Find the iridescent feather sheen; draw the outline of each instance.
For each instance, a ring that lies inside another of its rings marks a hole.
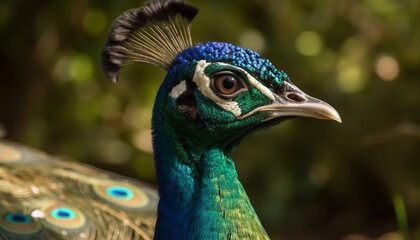
[[[155,214],[158,198],[154,189],[147,185],[131,179],[104,172],[100,170],[56,157],[47,155],[36,150],[6,142],[0,142],[0,239],[124,239],[151,239],[154,231]]]
[[[272,126],[292,117],[301,116],[342,121],[337,112],[329,105],[304,93],[293,84],[285,72],[279,70],[268,60],[251,50],[227,43],[215,42],[192,44],[190,33],[190,24],[198,10],[187,3],[176,0],[153,0],[146,3],[140,8],[127,11],[115,21],[102,52],[102,66],[108,78],[117,82],[119,69],[125,64],[136,62],[152,64],[163,68],[168,71],[157,93],[152,118],[153,143],[159,198],[154,190],[143,183],[60,158],[47,155],[38,151],[7,142],[0,142],[0,239],[224,239],[269,239],[238,177],[233,160],[229,156],[244,137],[253,131]]]

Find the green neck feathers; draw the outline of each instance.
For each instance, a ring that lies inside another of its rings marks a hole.
[[[221,146],[212,146],[203,147],[203,144],[179,134],[180,129],[173,128],[173,123],[169,124],[162,120],[162,115],[155,112],[153,119],[155,157],[160,199],[158,210],[158,219],[156,224],[155,239],[204,239],[269,239],[257,216],[242,185],[239,181],[233,160],[228,156],[231,146],[227,147],[228,150],[223,150]],[[157,109],[155,104],[155,111],[160,111]]]

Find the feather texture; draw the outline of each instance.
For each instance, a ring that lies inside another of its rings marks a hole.
[[[107,42],[103,49],[102,56],[102,66],[108,78],[115,82],[118,80],[118,71],[123,64],[129,64],[135,62],[152,64],[163,68],[167,70],[171,67],[172,62],[181,51],[192,46],[190,30],[190,23],[198,12],[198,10],[189,4],[181,1],[175,0],[164,1],[160,0],[153,0],[144,4],[141,8],[133,9],[127,11],[115,20],[114,24],[109,34]]]
[[[152,118],[153,144],[159,195],[159,205],[156,192],[146,184],[56,157],[15,144],[0,141],[0,239],[215,239],[269,239],[250,202],[237,174],[233,160],[229,157],[241,140],[250,132],[277,124],[291,117],[298,116],[312,117],[342,121],[335,108],[306,94],[293,85],[287,75],[257,53],[228,43],[212,42],[191,46],[190,23],[198,10],[184,2],[176,0],[151,0],[140,8],[127,11],[115,21],[102,54],[102,64],[105,72],[111,80],[117,81],[120,66],[135,62],[153,64],[169,70],[156,96]],[[219,79],[224,90],[233,90],[229,94],[219,88]]]
[[[69,239],[151,239],[153,235],[157,202],[157,194],[152,188],[140,182],[113,174],[48,155],[38,151],[7,142],[0,142],[0,239],[61,239],[65,237]]]

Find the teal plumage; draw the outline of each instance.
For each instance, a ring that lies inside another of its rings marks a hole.
[[[127,11],[115,21],[103,50],[102,63],[106,76],[117,82],[119,69],[126,64],[138,62],[156,65],[168,71],[156,97],[152,118],[153,142],[159,198],[152,189],[143,183],[54,157],[17,145],[5,142],[0,145],[0,239],[148,239],[153,237],[157,239],[269,239],[256,214],[244,189],[239,181],[234,162],[229,156],[244,137],[251,132],[277,124],[291,117],[302,116],[341,121],[337,112],[329,105],[305,94],[292,83],[287,75],[257,53],[228,43],[210,42],[193,45],[190,34],[190,24],[198,10],[187,3],[176,0],[160,1],[148,1],[140,8]]]

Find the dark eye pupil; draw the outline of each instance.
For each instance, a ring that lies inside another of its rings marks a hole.
[[[226,76],[223,80],[222,84],[224,89],[228,89],[227,90],[231,89],[235,86],[236,82],[236,79],[234,77],[230,76]]]
[[[231,97],[240,90],[240,82],[237,77],[232,74],[228,73],[225,74],[221,73],[223,74],[216,75],[216,77],[212,79],[213,81],[213,86],[215,91],[219,94],[226,97]]]

